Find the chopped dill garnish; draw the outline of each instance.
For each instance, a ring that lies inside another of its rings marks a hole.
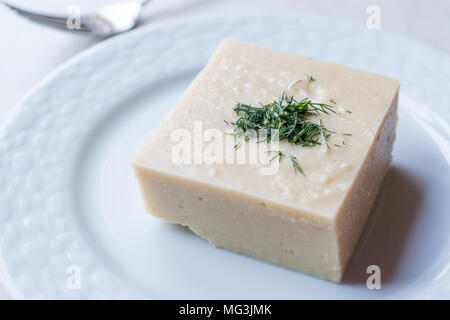
[[[278,157],[279,161],[279,163],[282,159],[284,155],[284,153],[280,151],[268,151],[268,153],[275,153],[273,152],[277,153],[269,160],[269,162],[273,162],[271,161]]]
[[[314,79],[311,75],[307,75],[306,77],[309,82],[311,82],[315,81],[315,77]]]
[[[336,102],[332,99],[330,99],[330,102],[334,104],[336,104]]]
[[[268,104],[255,107],[247,104],[237,103],[233,109],[239,118],[234,122],[229,122],[235,129],[235,134],[241,134],[251,130],[257,131],[262,130],[267,134],[263,141],[280,140],[286,140],[293,144],[298,144],[302,146],[309,146],[320,145],[319,138],[322,133],[326,137],[336,132],[326,129],[322,122],[316,123],[309,119],[312,115],[336,113],[333,107],[327,104],[312,102],[308,97],[298,101],[284,93],[280,99]]]
[[[295,156],[291,155],[288,156],[291,161],[292,164],[294,169],[294,173],[299,172],[304,175],[303,171],[299,164],[298,163],[297,158]]]
[[[348,136],[352,136],[352,134],[350,133],[343,133],[342,135]]]
[[[351,114],[352,112],[353,111],[347,110],[346,111],[346,112]]]
[[[269,142],[273,140],[285,140],[289,143],[303,147],[310,147],[326,143],[332,134],[337,133],[326,128],[321,120],[312,121],[310,117],[322,114],[337,114],[333,106],[323,103],[312,102],[308,97],[298,101],[292,96],[288,96],[283,92],[281,98],[267,104],[261,104],[258,106],[253,106],[249,104],[237,103],[233,108],[233,110],[239,118],[234,122],[224,122],[234,127],[234,134],[240,136],[245,136],[246,142],[248,139],[248,132],[252,132],[256,131],[257,142]],[[295,156],[289,155],[292,164],[295,172],[303,172]],[[278,157],[280,162],[284,154],[279,151],[270,151],[277,152],[270,161],[274,160]],[[308,75],[308,81],[315,81],[312,77]],[[235,149],[239,148],[236,144]]]
[[[301,79],[297,81],[290,86],[293,87],[302,82],[303,80],[302,81]]]
[[[333,145],[337,147],[343,147],[341,145],[335,144]]]
[[[235,151],[236,150],[241,147],[241,143],[240,142],[238,143],[235,145],[234,146]]]
[[[294,169],[294,173],[299,172],[304,175],[304,173],[298,162],[296,157],[290,154],[288,156],[292,164]],[[275,159],[278,158],[278,161],[281,162],[281,161],[285,155],[282,151],[268,151],[268,153],[277,153],[268,161],[271,162]]]

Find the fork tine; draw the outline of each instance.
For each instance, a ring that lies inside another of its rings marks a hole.
[[[18,14],[23,16],[26,17],[40,19],[46,19],[57,22],[65,22],[67,19],[67,17],[61,17],[43,14],[40,14],[25,10],[14,6],[8,3],[2,1],[5,5],[14,11]]]
[[[24,9],[8,3],[4,0],[0,0],[0,4],[4,5],[21,16],[29,20],[61,30],[68,31],[76,31],[97,37],[106,38],[130,30],[136,26],[140,11],[151,0],[142,0],[126,1],[121,5],[117,4],[101,7],[99,11],[93,13],[81,15],[77,20],[77,24],[72,27],[70,23],[71,15],[64,15],[58,16],[54,15],[42,14]],[[120,16],[122,11],[126,13],[125,17],[128,21],[124,21],[124,17]],[[105,12],[109,12],[109,15],[105,14]]]
[[[45,25],[68,31],[81,31],[85,32],[89,30],[85,24],[81,22],[80,28],[70,29],[67,27],[67,23],[68,17],[56,16],[34,13],[14,6],[8,3],[4,2],[3,3],[18,14],[32,21]]]

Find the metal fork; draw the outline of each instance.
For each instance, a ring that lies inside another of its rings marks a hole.
[[[83,14],[75,7],[70,14],[63,16],[57,16],[44,14],[33,12],[19,8],[4,1],[0,0],[0,2],[20,15],[34,22],[38,23],[58,29],[68,31],[73,31],[93,36],[102,37],[108,37],[131,30],[136,26],[142,10],[151,0],[144,0],[128,1],[104,6],[99,8],[96,12]]]

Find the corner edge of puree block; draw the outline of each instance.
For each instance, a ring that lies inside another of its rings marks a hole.
[[[390,78],[395,81],[394,92],[389,107],[384,115],[365,158],[362,162],[357,174],[350,187],[354,192],[348,192],[334,218],[334,226],[338,248],[338,256],[341,267],[341,278],[343,278],[361,236],[371,213],[376,199],[379,193],[384,180],[391,166],[393,145],[396,137],[396,129],[398,117],[397,113],[400,84],[398,80]],[[364,183],[368,181],[373,184],[368,186]],[[365,192],[369,190],[373,192]],[[355,208],[355,203],[358,204]]]

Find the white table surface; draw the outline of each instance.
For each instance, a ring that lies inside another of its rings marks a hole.
[[[421,41],[431,46],[450,53],[450,0],[339,0],[200,0],[152,0],[143,15],[143,26],[148,25],[156,26],[161,24],[174,22],[180,19],[203,17],[213,14],[231,15],[235,14],[282,13],[309,13],[346,20],[366,26],[367,16],[366,10],[369,5],[378,5],[381,10],[381,29],[393,31]],[[99,41],[82,36],[53,30],[37,25],[18,17],[8,9],[0,6],[0,37],[1,41],[0,60],[0,125],[4,123],[5,118],[12,108],[29,89],[57,66],[83,50],[94,45]],[[70,5],[78,5],[82,12],[89,11],[100,5],[119,1],[107,0],[43,0],[30,2],[25,0],[10,2],[27,8],[54,13],[65,13]],[[8,299],[8,293],[0,286],[0,299]]]

